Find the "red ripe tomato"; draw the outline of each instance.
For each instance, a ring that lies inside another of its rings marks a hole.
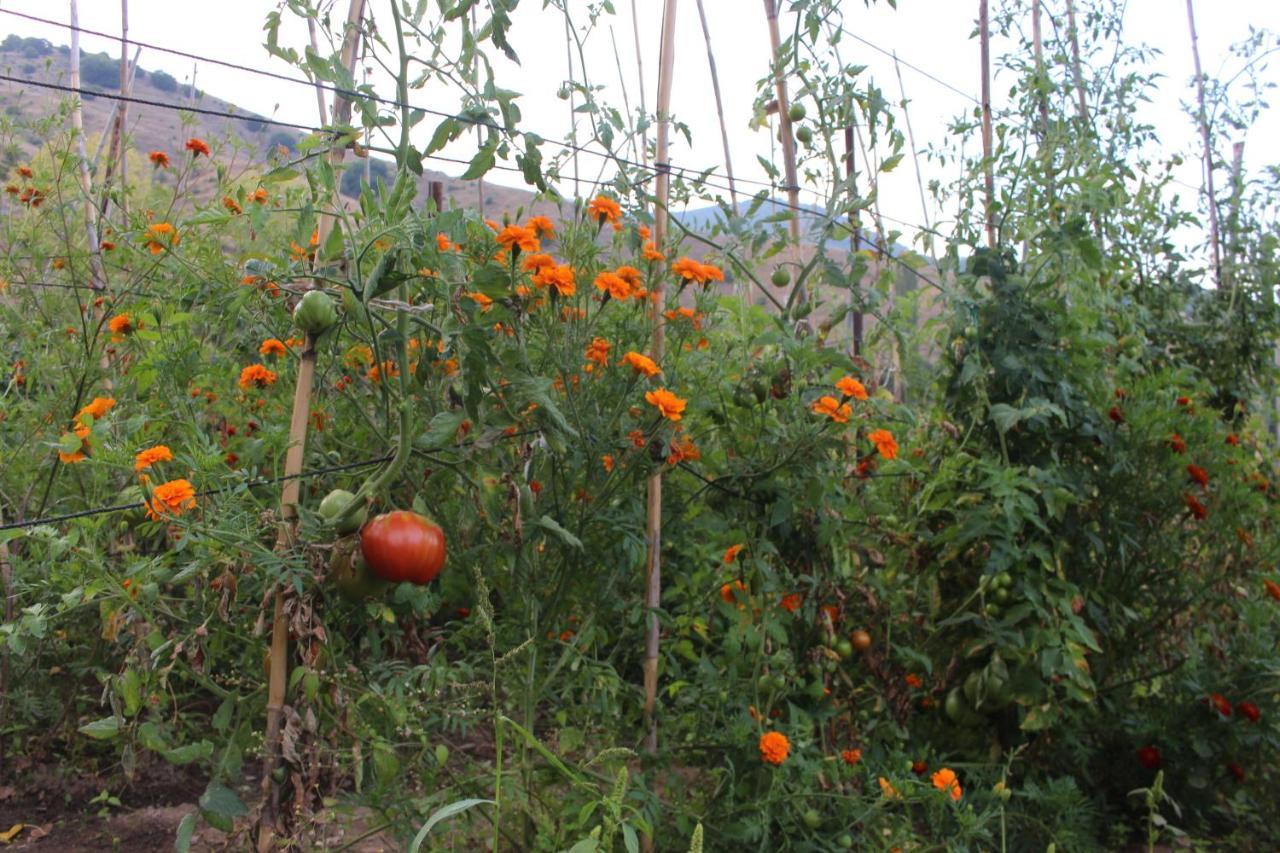
[[[413,512],[400,510],[379,515],[370,520],[360,531],[361,551],[369,571],[378,578],[395,583],[404,581],[424,585],[435,579],[442,569],[446,555],[446,543],[442,529],[426,518]]]

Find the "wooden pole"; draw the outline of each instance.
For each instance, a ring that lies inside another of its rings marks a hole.
[[[1038,85],[1047,85],[1047,74],[1043,54],[1042,21],[1042,0],[1032,0],[1032,24],[1033,46]],[[1042,146],[1048,134],[1049,124],[1048,99],[1047,91],[1040,91],[1037,98],[1039,106],[1040,118],[1040,139]]]
[[[263,798],[257,840],[258,853],[267,853],[275,847],[276,832],[280,829],[278,816],[280,788],[274,777],[279,764],[287,683],[288,627],[284,612],[284,591],[278,587],[274,593],[266,726],[263,756]],[[304,337],[291,413],[289,440],[284,469],[285,481],[281,491],[280,522],[277,534],[276,551],[285,551],[292,547],[296,539],[301,481],[297,475],[302,471],[316,359],[314,339],[309,334]],[[365,4],[364,0],[350,0],[341,57],[344,65],[353,75]],[[352,103],[340,93],[335,93],[332,113],[335,125],[349,123]],[[333,225],[333,216],[321,216],[317,226],[318,245],[323,248]],[[346,149],[334,148],[327,154],[330,165],[340,165]]]
[[[709,69],[721,134],[727,176],[732,205],[735,215],[739,214],[737,196],[732,164],[729,138],[725,119],[716,63],[712,46],[709,28],[702,0],[696,0],[696,5],[700,20],[706,46]]]
[[[1068,36],[1072,57],[1072,73],[1077,96],[1077,111],[1082,124],[1082,131],[1088,126],[1089,116],[1086,98],[1074,4],[1074,0],[1066,0],[1068,19]]]
[[[127,153],[124,148],[122,137],[127,118],[127,100],[119,100],[114,106],[111,124],[111,139],[106,167],[102,185],[102,213],[105,217],[108,205],[108,192],[112,177],[113,169],[118,168],[121,190],[120,197],[120,208],[127,214],[127,202],[124,190],[127,179]],[[120,91],[123,98],[127,98],[130,93],[131,73],[128,58],[128,11],[127,0],[121,0],[121,24]]]
[[[662,476],[660,471],[650,477],[647,484],[646,563],[645,583],[646,637],[643,667],[644,689],[645,749],[652,754],[657,752],[657,729],[656,706],[660,625],[657,612],[661,601]],[[664,249],[669,225],[667,208],[670,182],[669,149],[670,104],[675,54],[677,0],[665,0],[660,51],[657,99],[657,126],[654,230],[655,246]],[[652,358],[660,363],[665,350],[665,335],[662,312],[665,294],[665,277],[658,277],[653,287],[654,298],[650,308],[652,328]],[[646,835],[646,847],[652,850],[652,838]]]
[[[979,0],[979,25],[981,65],[982,137],[984,162],[985,204],[985,214],[986,232],[988,248],[994,250],[996,245],[994,214],[994,203],[995,199],[990,76],[990,44],[988,0]]]
[[[323,86],[318,78],[313,80],[317,103],[319,119],[322,127],[328,125],[326,105]],[[319,57],[319,49],[317,31],[315,19],[309,16],[307,22],[311,47],[314,53]]]
[[[643,58],[638,23],[637,4],[636,0],[632,0],[631,9],[638,80],[639,97],[641,116],[645,116],[647,112]],[[641,162],[647,167],[649,160],[649,156],[647,144],[647,130],[641,132]]]
[[[13,623],[16,604],[16,597],[11,556],[6,540],[0,538],[0,592],[3,596],[3,614],[5,624]],[[8,715],[10,652],[7,645],[0,652],[0,730],[7,729]],[[0,767],[4,767],[5,739],[0,737]],[[0,525],[4,522],[3,506],[0,506]]]
[[[850,225],[851,230],[850,251],[855,254],[860,251],[861,235],[860,215],[857,209],[851,205],[857,198],[855,179],[855,154],[853,116],[849,117],[851,122],[844,130],[844,137],[846,150],[845,159],[846,170],[849,178],[849,192],[851,204]],[[852,355],[856,357],[861,355],[863,332],[863,316],[861,310],[856,310],[857,296],[856,292],[860,287],[860,282],[852,282],[850,296],[849,328]]]
[[[1222,287],[1222,272],[1219,221],[1214,183],[1214,170],[1213,155],[1209,124],[1205,105],[1204,82],[1198,49],[1198,40],[1194,17],[1193,0],[1186,0],[1186,4],[1191,40],[1191,46],[1196,79],[1198,112],[1198,121],[1203,147],[1202,152],[1204,179],[1204,189],[1207,199],[1210,233],[1210,246],[1215,286]]]
[[[93,199],[85,137],[81,99],[78,94],[73,103],[71,119],[76,142],[79,165],[77,172],[84,202],[83,207],[84,223],[91,278],[91,285],[94,290],[104,290],[106,286],[106,275],[101,260],[96,206]],[[81,86],[78,8],[77,0],[69,0],[70,24],[70,88],[78,90]]]
[[[774,75],[784,163],[784,172],[789,203],[797,215],[792,217],[790,224],[790,232],[793,242],[799,242],[799,224],[798,213],[794,208],[799,208],[799,189],[796,166],[796,155],[785,77],[779,67]],[[780,61],[781,40],[777,14],[776,0],[764,0],[771,46],[771,66],[777,66]]]

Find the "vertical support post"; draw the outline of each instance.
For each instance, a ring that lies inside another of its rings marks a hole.
[[[709,69],[721,134],[725,165],[734,214],[738,215],[739,211],[727,127],[724,116],[723,105],[716,64],[708,25],[702,0],[695,0],[706,45]]]
[[[1077,97],[1077,112],[1082,124],[1082,131],[1088,126],[1089,117],[1083,76],[1078,34],[1074,4],[1074,0],[1066,0],[1068,19],[1068,37],[1071,50],[1073,79]]]
[[[784,172],[789,203],[793,209],[799,207],[799,189],[796,166],[795,143],[789,111],[789,103],[784,74],[778,68],[775,74],[775,95],[777,103],[784,164]],[[771,69],[780,62],[781,39],[778,21],[776,0],[764,0],[771,45]],[[791,219],[790,232],[793,243],[799,243],[799,223],[798,215]]]
[[[988,0],[979,0],[979,26],[981,66],[982,135],[984,166],[985,198],[985,224],[988,248],[994,250],[996,245],[994,215],[994,172],[991,104],[990,73],[990,41]]]
[[[433,203],[437,213],[442,212],[444,203],[444,185],[442,181],[429,181],[429,195]]]
[[[284,592],[278,585],[274,593],[266,726],[263,751],[263,797],[257,835],[257,851],[267,853],[274,849],[279,820],[280,787],[274,776],[280,759],[287,681],[288,627],[284,612]],[[280,522],[275,546],[277,551],[288,550],[296,540],[301,481],[298,476],[302,470],[316,359],[314,338],[308,334],[304,338],[291,412],[289,440],[284,471],[285,480],[281,491]],[[365,4],[365,0],[351,0],[346,21],[341,59],[345,67],[354,74]],[[341,93],[335,93],[332,112],[335,125],[350,121],[351,101]],[[317,225],[318,245],[323,247],[333,226],[333,217],[321,216]],[[330,165],[341,164],[345,150],[336,147],[327,154]]]
[[[16,603],[15,599],[13,569],[10,551],[6,540],[0,539],[0,595],[3,595],[3,614],[5,623],[13,622]],[[8,721],[8,715],[10,651],[7,646],[0,653],[0,729],[4,729]],[[4,739],[0,737],[0,766],[4,765]],[[0,525],[4,522],[3,507],[0,507]]]
[[[125,194],[127,179],[127,153],[123,144],[123,133],[127,119],[127,101],[122,99],[115,104],[111,124],[110,142],[105,173],[102,183],[102,216],[106,215],[108,204],[108,192],[112,179],[113,170],[118,168],[121,191],[119,198],[119,206],[127,214],[127,198]],[[130,93],[132,76],[128,59],[128,9],[127,0],[121,0],[120,83],[120,94],[126,99]]]
[[[849,329],[852,355],[858,358],[861,354],[863,333],[863,316],[861,311],[856,309],[856,298],[855,291],[860,288],[861,281],[851,284],[850,298]],[[845,154],[845,164],[849,182],[850,202],[856,201],[855,168],[855,155],[853,117],[851,114],[849,125],[844,128]],[[850,242],[851,255],[860,251],[861,237],[860,216],[857,209],[851,207],[850,222],[851,235]]]
[[[661,603],[661,556],[663,479],[660,469],[648,479],[646,493],[646,552],[645,590],[646,634],[643,668],[644,693],[645,749],[652,755],[658,750],[656,704],[658,677],[660,623],[657,611]],[[668,229],[668,199],[670,180],[669,151],[670,105],[675,55],[677,0],[665,0],[661,40],[657,97],[657,131],[654,227],[653,232],[655,244],[660,250],[664,248]],[[665,275],[652,284],[654,297],[649,309],[652,326],[652,358],[660,363],[665,351],[665,330],[663,322]],[[645,848],[652,850],[652,836],[645,836]]]
[[[1204,81],[1198,49],[1198,40],[1194,17],[1193,0],[1186,0],[1186,4],[1197,89],[1198,120],[1202,143],[1202,154],[1204,178],[1204,189],[1208,210],[1210,233],[1210,246],[1215,285],[1219,288],[1223,286],[1219,222],[1216,195],[1214,185],[1214,167],[1212,146],[1208,118],[1205,106]]]
[[[101,260],[96,206],[93,200],[89,162],[86,146],[81,99],[77,91],[71,115],[72,124],[76,139],[78,162],[77,174],[83,197],[83,213],[92,289],[103,291],[106,287],[106,276]],[[77,0],[70,0],[70,87],[78,91],[81,86],[78,5]]]

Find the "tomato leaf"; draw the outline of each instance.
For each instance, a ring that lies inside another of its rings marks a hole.
[[[561,541],[573,548],[582,549],[583,545],[579,539],[563,527],[554,519],[546,515],[544,515],[538,519],[536,523],[540,526],[556,535]]]
[[[79,728],[80,732],[96,739],[104,740],[114,738],[119,734],[121,726],[120,718],[113,716],[95,721],[84,725]]]

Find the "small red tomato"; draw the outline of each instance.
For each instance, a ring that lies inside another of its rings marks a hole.
[[[1138,748],[1137,755],[1139,763],[1146,769],[1151,770],[1155,770],[1160,768],[1162,763],[1162,756],[1158,747],[1149,745]]]
[[[446,543],[442,529],[426,518],[413,512],[400,510],[379,515],[369,521],[360,531],[361,550],[369,571],[378,578],[395,583],[404,581],[424,585],[435,579],[442,569],[446,555]]]

